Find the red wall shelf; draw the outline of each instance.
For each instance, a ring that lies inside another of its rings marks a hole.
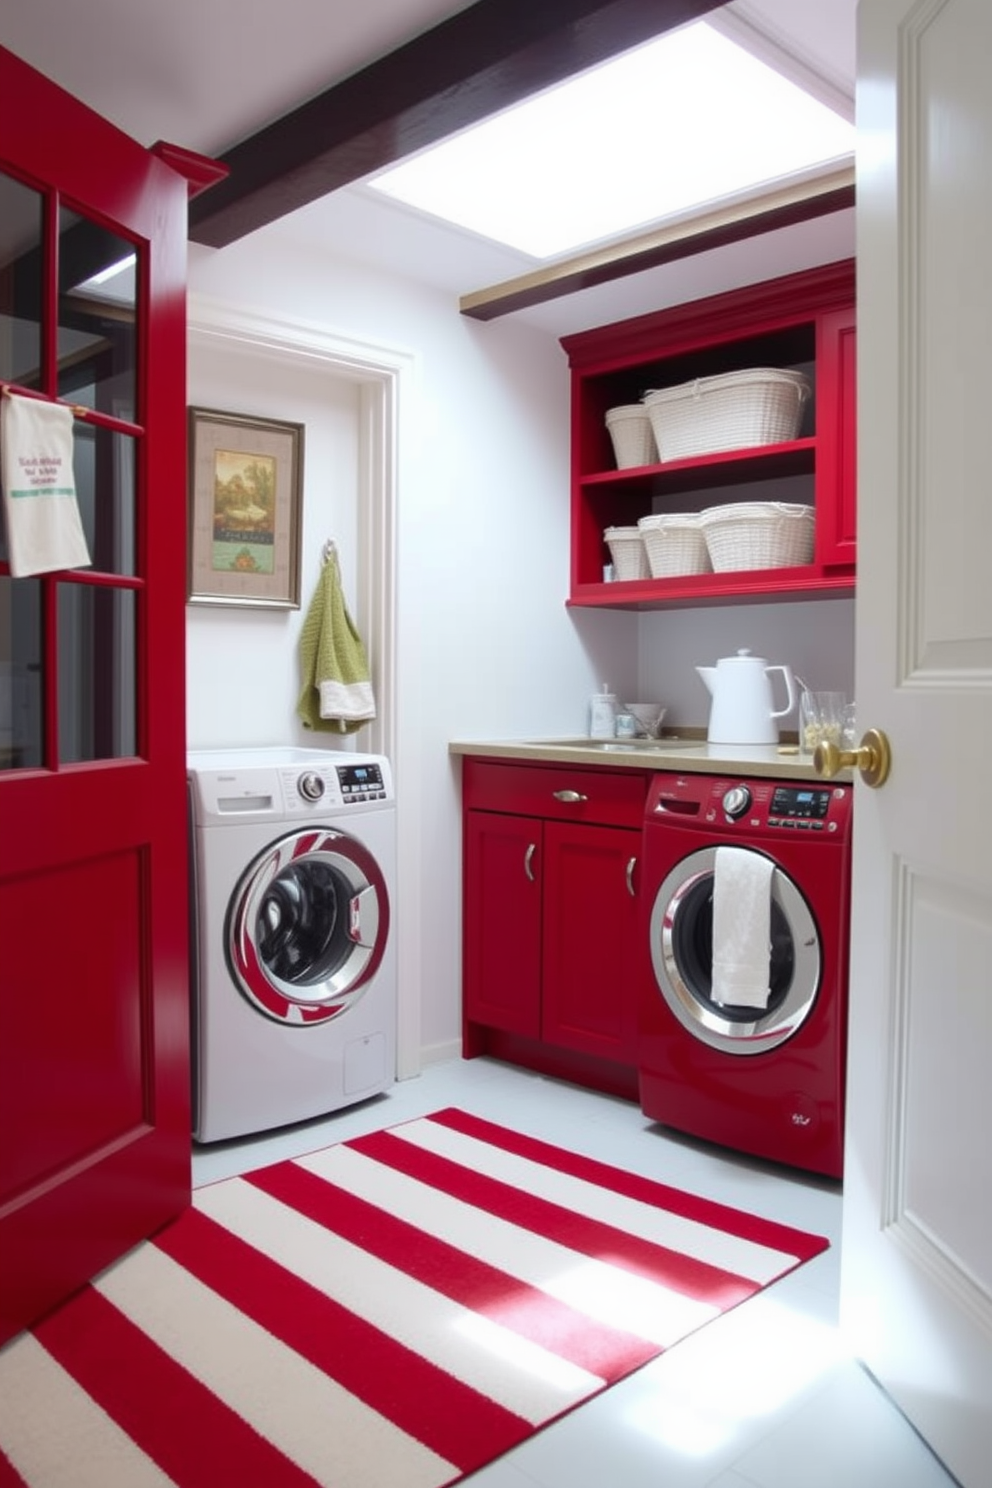
[[[572,379],[571,605],[639,608],[851,593],[855,578],[855,261],[839,262],[564,338]],[[617,469],[605,416],[608,408],[637,402],[650,389],[754,366],[786,367],[806,372],[814,386],[798,439],[787,443],[621,470]],[[602,533],[608,526],[630,526],[649,513],[701,510],[709,505],[768,499],[812,504],[817,512],[814,561],[800,568],[749,570],[606,583],[601,576],[611,557]]]

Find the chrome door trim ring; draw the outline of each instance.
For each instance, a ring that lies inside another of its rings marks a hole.
[[[809,1015],[817,997],[821,978],[822,960],[819,934],[808,903],[797,885],[776,863],[772,877],[772,897],[786,918],[793,942],[795,969],[792,983],[781,1006],[749,1022],[721,1017],[710,1004],[703,1004],[685,982],[675,954],[674,933],[677,916],[684,900],[701,879],[714,873],[716,847],[706,847],[687,855],[669,872],[655,894],[650,917],[650,954],[657,990],[675,1017],[695,1038],[713,1048],[738,1056],[759,1054],[779,1046],[793,1036]]]
[[[382,960],[390,928],[390,907],[387,886],[373,853],[349,834],[329,828],[309,828],[289,833],[267,845],[245,868],[229,901],[225,927],[225,949],[228,965],[237,989],[255,1010],[282,1024],[298,1027],[324,1023],[346,1011],[362,995]],[[353,945],[345,961],[324,981],[302,986],[284,981],[270,970],[259,955],[254,930],[260,904],[273,881],[292,863],[311,860],[328,864],[344,877],[352,893],[349,937]]]

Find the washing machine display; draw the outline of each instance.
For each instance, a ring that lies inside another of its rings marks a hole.
[[[348,755],[329,750],[287,748],[190,753],[188,760],[193,896],[192,955],[193,1136],[205,1142],[262,1131],[328,1113],[383,1090],[395,1080],[396,966],[393,903],[396,871],[395,806],[389,762],[382,756]]]
[[[643,972],[640,1004],[639,1079],[641,1106],[648,1116],[676,1129],[740,1151],[839,1177],[842,1171],[850,868],[851,786],[801,784],[660,773],[649,791],[644,831],[642,921]],[[767,998],[760,1006],[736,1004],[714,997],[714,898],[718,850],[727,846],[767,867]]]

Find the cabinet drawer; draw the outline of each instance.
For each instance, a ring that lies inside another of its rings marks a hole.
[[[506,812],[552,819],[639,827],[643,819],[650,773],[626,769],[575,767],[554,763],[499,763],[465,758],[463,766],[463,802],[466,809]]]

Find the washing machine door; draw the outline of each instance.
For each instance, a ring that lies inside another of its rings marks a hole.
[[[306,1026],[324,1023],[348,1010],[366,990],[382,958],[389,931],[390,907],[385,879],[373,855],[352,836],[334,829],[309,829],[292,832],[272,843],[249,864],[230,899],[225,934],[228,963],[238,989],[258,1012],[283,1024]]]
[[[819,933],[806,900],[794,881],[776,865],[771,879],[770,992],[767,1008],[737,1007],[715,1002],[712,997],[713,897],[716,847],[697,850],[680,861],[662,882],[653,904],[650,921],[650,951],[658,991],[674,1015],[695,1038],[712,1047],[734,1055],[755,1055],[779,1046],[795,1034],[812,1011],[820,983],[822,960]]]

